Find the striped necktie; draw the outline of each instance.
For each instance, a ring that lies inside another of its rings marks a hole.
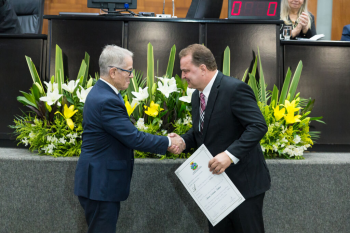
[[[200,129],[201,133],[203,133],[204,119],[206,105],[205,100],[205,95],[202,93],[200,93]]]

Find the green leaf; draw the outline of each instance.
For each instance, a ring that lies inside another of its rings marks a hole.
[[[166,75],[168,78],[171,78],[173,74],[174,65],[176,52],[176,47],[177,46],[173,45],[170,52],[168,64],[167,68]]]
[[[227,46],[224,52],[223,67],[223,74],[227,76],[230,76],[230,48]]]
[[[250,68],[247,68],[243,76],[242,81],[243,82],[245,82],[247,76],[248,70]]]
[[[257,57],[255,57],[255,61],[253,66],[251,74],[255,77],[256,73],[257,63],[257,59],[258,61]],[[259,56],[259,61],[260,59],[260,54]]]
[[[281,93],[280,97],[279,104],[284,104],[287,94],[287,93],[289,86],[292,73],[291,72],[290,68],[288,68],[288,69],[285,80],[284,81],[284,82]]]
[[[27,56],[25,56],[30,72],[30,73],[32,77],[33,83],[39,83],[39,84],[42,88],[44,90],[39,76],[36,68],[31,58]]]
[[[148,42],[147,57],[147,83],[149,95],[149,99],[151,102],[152,98],[152,89],[154,81],[154,62],[153,47],[150,42],[149,44]]]
[[[85,73],[87,66],[84,59],[83,61],[82,59],[82,62],[78,73],[77,80],[79,80],[79,84],[82,85],[83,83],[84,78],[85,74]]]
[[[258,49],[259,64],[260,74],[260,80],[259,84],[260,82],[259,88],[260,86],[261,102],[264,103],[265,105],[267,104],[266,93],[266,87],[265,82],[261,60],[259,48]]]
[[[17,98],[17,102],[18,101],[26,106],[26,105],[30,105],[36,108],[37,108],[37,105],[28,100],[26,97],[22,96],[18,96]]]
[[[37,86],[38,85],[33,84],[31,90],[30,88],[33,98],[34,96],[35,101],[39,101],[39,99],[41,96],[40,91]]]
[[[251,74],[249,74],[249,79],[248,84],[252,89],[255,95],[257,103],[259,100],[259,95],[256,81],[255,77]]]
[[[88,53],[86,51],[85,53],[85,57],[84,59],[86,67],[85,70],[84,78],[82,84],[83,87],[85,87],[87,80],[89,67],[90,57]]]
[[[272,107],[275,108],[277,106],[278,98],[279,91],[276,85],[275,84],[273,90],[272,94],[271,103],[274,103]]]
[[[289,91],[290,95],[289,101],[292,101],[294,98],[296,91],[300,78],[303,66],[303,65],[302,61],[300,61],[294,74],[290,87]]]
[[[59,69],[56,74],[57,84],[58,82],[58,88],[59,94],[60,94],[64,93],[62,91],[62,85],[63,81],[62,80],[63,78],[62,71]]]
[[[60,47],[57,45],[56,44],[56,49],[55,66],[55,74],[59,73],[59,70],[61,70],[62,77],[63,75],[64,77],[63,60],[62,51]],[[57,76],[56,79],[58,78]],[[62,79],[63,81],[63,78]]]

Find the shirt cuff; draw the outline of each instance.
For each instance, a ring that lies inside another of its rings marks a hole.
[[[227,150],[225,151],[230,158],[232,162],[232,163],[237,164],[239,161],[239,159],[233,155]]]
[[[172,145],[171,140],[169,136],[167,136],[169,141],[168,146],[169,147]]]

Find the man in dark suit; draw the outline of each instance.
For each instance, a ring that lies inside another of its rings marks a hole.
[[[122,98],[119,91],[127,89],[132,77],[133,63],[131,51],[116,46],[108,45],[103,50],[99,60],[100,71],[101,79],[97,81],[95,85],[91,90],[86,99],[83,114],[83,133],[81,153],[76,169],[75,178],[75,185],[74,192],[78,197],[81,204],[84,209],[89,233],[115,233],[120,207],[120,202],[126,200],[129,193],[134,161],[133,149],[151,152],[158,154],[165,154],[168,148],[174,152],[178,149],[183,142],[182,138],[173,138],[153,135],[141,132],[131,123]]]
[[[262,211],[265,192],[270,188],[270,176],[259,142],[267,131],[266,123],[262,114],[259,109],[252,89],[245,83],[237,79],[223,75],[217,68],[214,56],[209,49],[202,45],[196,44],[187,47],[180,52],[180,65],[182,72],[182,78],[187,81],[188,87],[197,89],[192,96],[192,112],[193,128],[182,136],[185,142],[186,151],[192,148],[197,148],[204,144],[214,157],[208,164],[209,169],[215,174],[220,174],[225,171],[226,173],[242,194],[246,200],[218,224],[214,227],[209,223],[209,233],[243,232],[255,233],[264,232]]]
[[[6,0],[0,0],[0,33],[3,34],[20,34],[22,33],[20,25],[16,14],[13,8],[10,3]]]
[[[343,27],[342,38],[341,36],[341,41],[350,41],[350,25],[346,25]]]

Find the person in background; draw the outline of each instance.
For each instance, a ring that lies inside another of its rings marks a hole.
[[[10,4],[7,0],[0,0],[0,33],[3,34],[20,34],[22,33],[20,25],[16,14],[14,10]]]
[[[291,38],[301,37],[302,38],[310,38],[316,34],[316,30],[314,16],[307,10],[308,0],[281,0],[281,18],[284,22],[280,31],[282,34],[283,26],[287,25],[291,25],[293,29],[291,34]]]
[[[342,37],[341,36],[341,41],[350,41],[350,23],[349,25],[345,25],[343,28]]]

